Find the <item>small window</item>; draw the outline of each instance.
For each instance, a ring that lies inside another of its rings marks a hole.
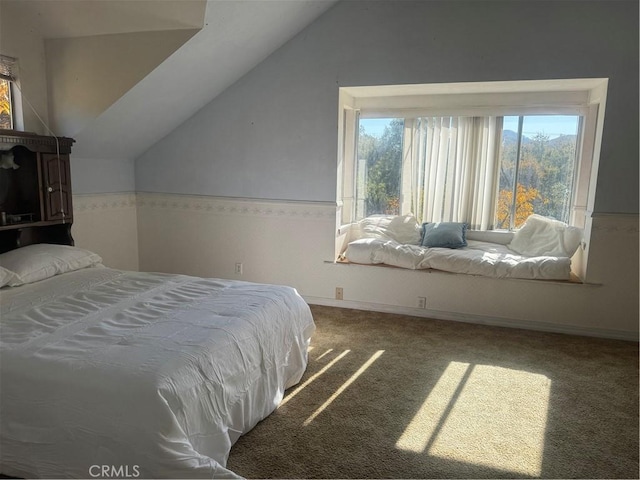
[[[0,129],[13,129],[14,125],[15,111],[12,93],[13,93],[13,83],[16,78],[15,74],[16,68],[16,59],[2,55],[0,55]]]
[[[13,129],[13,112],[11,94],[11,88],[10,81],[0,77],[0,129]]]

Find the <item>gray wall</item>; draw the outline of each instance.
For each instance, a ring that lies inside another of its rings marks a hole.
[[[134,160],[108,159],[93,159],[79,158],[71,154],[71,177],[73,180],[73,194],[90,194],[135,192],[134,169]]]
[[[634,0],[578,1],[397,1],[342,1],[135,161],[136,191],[313,201],[335,201],[336,185],[338,94],[339,86],[600,77],[610,78],[596,197],[596,212],[638,213],[638,68],[638,2]]]

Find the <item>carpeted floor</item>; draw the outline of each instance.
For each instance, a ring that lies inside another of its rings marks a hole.
[[[422,319],[399,315],[312,306],[318,330],[312,341],[308,369],[299,385],[287,391],[282,406],[236,443],[232,450],[227,467],[248,478],[639,478],[639,444],[638,343]]]

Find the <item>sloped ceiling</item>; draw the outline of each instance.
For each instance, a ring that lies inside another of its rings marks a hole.
[[[2,0],[3,7],[11,8],[12,13],[17,8],[32,19],[35,27],[44,39],[81,37],[99,35],[202,27],[207,0],[50,0]]]
[[[69,122],[75,139],[74,154],[76,158],[134,159],[178,126],[312,22],[333,4],[336,0],[207,0],[201,29],[168,57],[100,114],[81,125],[77,122]],[[139,2],[108,0],[106,4],[118,3],[125,10],[118,16],[104,14],[102,20],[92,28],[104,35],[111,26],[118,33],[124,33],[134,28],[151,31],[152,25],[192,30],[197,23],[196,17],[183,14],[177,24],[170,22],[173,11],[166,6],[164,11],[154,11],[152,21],[132,5]],[[55,25],[42,27],[52,36],[81,37],[90,30],[87,26],[73,28],[63,19],[57,19]],[[83,7],[73,15],[86,16],[92,11],[90,6],[102,2],[78,0],[54,0],[49,3],[73,4]],[[183,6],[191,0],[153,1],[155,5]],[[66,124],[62,118],[58,125]]]
[[[0,0],[0,52],[18,58],[20,90],[23,95],[22,103],[32,106],[23,110],[25,119],[24,126],[28,130],[46,133],[33,116],[46,118],[46,129],[60,135],[73,137],[193,36],[204,24],[206,0],[132,0]]]
[[[19,28],[28,28],[32,36],[41,38],[45,45],[48,116],[56,134],[75,138],[74,158],[134,159],[182,123],[331,7],[338,0],[0,0],[5,27],[9,22]],[[29,95],[36,100],[44,94],[41,87]],[[38,79],[31,81],[37,87]]]
[[[115,102],[197,33],[199,29],[177,29],[173,30],[149,31],[54,39],[50,39],[45,41],[48,88],[48,111],[53,131],[65,136],[74,137]]]

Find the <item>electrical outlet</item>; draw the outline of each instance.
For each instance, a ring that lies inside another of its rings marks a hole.
[[[418,297],[418,308],[426,308],[426,297]]]
[[[336,287],[335,296],[336,299],[339,300],[343,300],[343,288],[341,287]]]
[[[241,263],[236,263],[235,266],[235,273],[241,275],[243,272],[243,264]]]

